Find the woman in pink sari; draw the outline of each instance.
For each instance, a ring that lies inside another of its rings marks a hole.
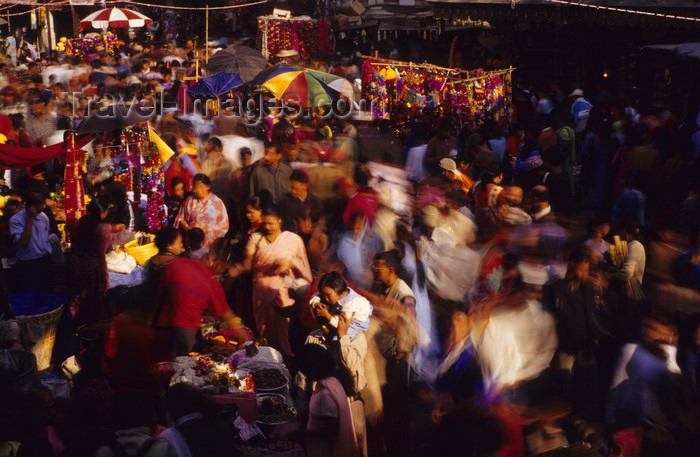
[[[277,207],[263,209],[262,224],[263,232],[257,232],[252,234],[245,248],[244,261],[229,268],[229,275],[234,278],[245,272],[253,270],[253,310],[257,327],[261,337],[267,338],[270,344],[285,354],[293,356],[288,337],[289,319],[280,313],[278,309],[290,307],[294,304],[294,299],[289,296],[289,286],[294,279],[302,279],[310,283],[312,276],[303,240],[295,233],[281,230],[282,220]]]

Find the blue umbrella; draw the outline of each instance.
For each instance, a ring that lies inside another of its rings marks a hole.
[[[221,72],[209,77],[201,79],[194,85],[188,89],[188,93],[192,95],[196,95],[218,97],[227,93],[234,89],[240,87],[243,83],[238,73],[229,73]]]

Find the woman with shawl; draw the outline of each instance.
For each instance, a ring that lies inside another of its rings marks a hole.
[[[312,279],[310,267],[303,240],[293,232],[282,231],[282,218],[276,206],[263,209],[262,232],[256,232],[251,235],[244,252],[244,260],[229,269],[229,275],[234,278],[245,272],[253,270],[253,310],[257,327],[261,337],[267,338],[271,345],[287,355],[292,355],[288,337],[289,319],[280,312],[284,308],[288,308],[295,304],[289,293],[289,286],[294,279],[302,279],[310,283]]]
[[[205,239],[202,245],[205,249],[210,250],[215,242],[229,231],[228,215],[223,201],[211,192],[211,180],[205,175],[200,173],[193,177],[193,194],[185,200],[180,209],[174,223],[177,228],[186,231],[197,226],[205,232]]]

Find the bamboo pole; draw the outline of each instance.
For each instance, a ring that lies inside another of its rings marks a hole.
[[[209,12],[208,5],[207,3],[205,10],[206,17],[205,22],[205,47],[206,45],[205,54],[205,61],[208,62],[209,52],[208,40],[209,34]]]

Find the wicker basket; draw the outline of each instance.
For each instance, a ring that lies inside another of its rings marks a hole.
[[[64,309],[64,297],[60,297],[49,294],[16,294],[9,297],[10,303],[16,315],[20,318],[26,319],[40,326],[44,331],[43,335],[34,345],[30,350],[36,357],[38,372],[50,368],[53,350],[56,338],[56,330]],[[43,312],[48,307],[53,307],[60,303],[55,309]],[[39,312],[39,314],[32,314],[35,312]]]
[[[139,245],[139,238],[132,240],[124,245],[124,251],[135,259],[138,265],[145,266],[149,259],[157,254],[158,250],[154,243],[154,239],[152,236],[148,235],[150,242],[143,245]]]

